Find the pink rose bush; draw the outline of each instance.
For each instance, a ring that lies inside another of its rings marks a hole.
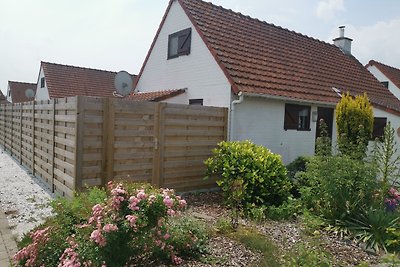
[[[58,214],[46,223],[50,226],[33,231],[22,243],[26,243],[14,258],[19,266],[55,266],[62,267],[66,266],[77,267],[102,266],[106,267],[130,266],[145,262],[146,260],[167,261],[177,265],[183,262],[183,257],[189,257],[201,253],[205,246],[207,237],[198,230],[202,227],[195,226],[185,218],[181,216],[181,211],[186,208],[186,201],[175,195],[173,190],[165,189],[156,190],[148,186],[140,186],[120,183],[115,185],[109,182],[107,191],[96,190],[76,196],[72,203],[64,200],[52,205]]]

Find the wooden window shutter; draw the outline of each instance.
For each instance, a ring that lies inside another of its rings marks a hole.
[[[191,44],[191,27],[180,32],[179,36],[178,45],[178,54],[181,55],[186,55],[190,54]]]

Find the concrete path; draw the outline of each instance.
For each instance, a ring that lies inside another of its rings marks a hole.
[[[17,246],[10,229],[9,226],[7,219],[2,209],[0,207],[0,266],[2,267],[6,267],[11,266],[11,260],[13,256],[17,251]]]

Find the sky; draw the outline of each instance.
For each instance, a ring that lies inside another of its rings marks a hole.
[[[114,71],[125,70],[134,74],[138,74],[168,4],[168,0],[34,0],[0,0],[0,89],[6,94],[8,80],[37,83],[41,61]],[[241,0],[208,0],[215,4],[306,35],[332,44],[332,38],[338,37],[338,26],[345,25],[345,36],[353,39],[352,53],[361,63],[366,64],[371,58],[400,69],[400,1],[395,0]]]

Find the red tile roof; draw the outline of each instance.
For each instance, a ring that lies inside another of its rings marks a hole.
[[[155,91],[151,92],[140,92],[132,94],[126,97],[125,99],[136,101],[155,101],[155,102],[164,100],[181,94],[185,92],[187,90],[183,89],[176,89],[174,90]]]
[[[200,0],[178,0],[190,20],[230,82],[234,93],[241,92],[268,95],[276,97],[285,97],[303,100],[328,102],[335,103],[340,99],[331,87],[337,88],[344,92],[348,91],[352,94],[361,94],[365,91],[374,105],[400,112],[400,102],[374,78],[355,57],[344,54],[340,49],[333,45],[274,25]],[[140,76],[160,31],[159,29],[140,72]],[[160,26],[161,27],[174,0],[170,2]]]
[[[93,69],[67,65],[55,64],[56,63],[41,62],[41,63],[45,76],[50,99],[56,98],[60,98],[79,95],[82,96],[105,97],[115,97],[113,93],[115,91],[114,86],[114,79],[117,72]],[[136,75],[132,75],[132,79],[136,79]]]
[[[13,103],[17,103],[31,101],[35,98],[28,98],[26,95],[26,90],[28,89],[32,89],[35,94],[36,90],[36,84],[34,83],[29,83],[13,81],[9,81],[8,84],[9,85],[9,89],[11,92],[11,100]]]
[[[366,68],[369,66],[374,66],[386,76],[396,87],[400,88],[400,69],[389,66],[374,60],[370,60],[368,64],[367,63]]]
[[[6,99],[6,98],[3,94],[1,90],[0,91],[0,104],[4,104],[9,103]]]

